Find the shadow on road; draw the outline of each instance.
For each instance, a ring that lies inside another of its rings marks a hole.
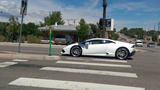
[[[114,57],[101,56],[80,56],[82,57],[86,58],[84,57],[91,58],[104,59],[109,59],[120,60]],[[79,57],[74,57],[70,55],[63,55],[61,56],[66,56],[76,58],[81,58]],[[134,59],[130,57],[126,60],[132,60]]]

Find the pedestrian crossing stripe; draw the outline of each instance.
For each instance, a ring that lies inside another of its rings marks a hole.
[[[93,59],[90,61],[99,61],[108,62],[112,62],[123,63],[127,63],[127,61],[123,60],[117,60],[105,59]]]
[[[123,77],[138,78],[138,76],[134,73],[120,72],[106,71],[94,70],[84,69],[80,69],[66,68],[51,67],[44,67],[39,70],[53,71],[63,72],[74,73],[88,74],[101,75],[103,75],[116,76]]]
[[[131,65],[123,65],[115,64],[111,64],[97,63],[92,63],[80,62],[66,61],[58,61],[55,63],[62,64],[71,64],[82,65],[95,66],[101,66],[114,67],[120,67],[123,68],[121,67],[126,68],[131,68]]]
[[[44,79],[30,78],[25,78],[21,77],[23,78],[19,78],[14,81],[10,82],[9,85],[20,86],[32,87],[43,88],[58,89],[74,90],[145,90],[145,88],[137,87],[122,86],[118,85],[101,84],[93,83],[81,82],[71,81],[55,80]]]
[[[80,58],[65,58],[68,60],[74,60],[78,61],[79,60],[92,61],[97,61],[108,62],[112,62],[123,63],[127,63],[127,61],[121,60],[117,60],[105,59],[98,59],[100,58],[92,59]]]
[[[29,60],[25,60],[15,59],[12,61],[19,62],[27,62]]]
[[[0,67],[2,68],[7,67],[12,65],[19,64],[16,62],[2,62],[4,63],[0,63]]]

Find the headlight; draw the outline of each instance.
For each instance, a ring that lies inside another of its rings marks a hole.
[[[135,48],[135,45],[134,45],[130,48]]]

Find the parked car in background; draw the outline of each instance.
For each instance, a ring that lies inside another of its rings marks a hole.
[[[139,40],[138,39],[135,43],[136,46],[139,47],[143,47],[143,41]]]
[[[135,53],[136,52],[134,46],[136,45],[132,44],[118,41],[108,39],[100,38],[92,38],[94,39],[89,39],[85,41],[77,43],[72,44],[67,46],[62,49],[61,54],[63,55],[67,55],[65,54],[71,55],[75,57],[78,57],[82,55],[93,56],[104,56],[115,57],[122,60],[127,59],[129,57],[133,56]]]
[[[49,44],[50,42],[50,40],[41,40],[41,43],[44,44]],[[56,43],[52,40],[51,43],[54,44]]]
[[[157,46],[160,46],[160,43],[158,43]]]
[[[59,45],[67,45],[73,43],[73,41],[71,37],[72,36],[67,35],[63,35],[59,34],[55,36],[55,44],[57,45],[61,44]]]
[[[153,42],[151,42],[147,44],[147,47],[155,47],[155,43]]]

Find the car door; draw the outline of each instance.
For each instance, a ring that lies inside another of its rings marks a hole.
[[[104,42],[106,47],[105,52],[107,56],[114,56],[116,51],[117,47],[115,42],[110,40],[105,40]]]
[[[104,43],[104,40],[93,40],[85,42],[89,44],[85,45],[85,47],[83,49],[83,55],[105,55],[105,51],[107,47],[106,46]]]

